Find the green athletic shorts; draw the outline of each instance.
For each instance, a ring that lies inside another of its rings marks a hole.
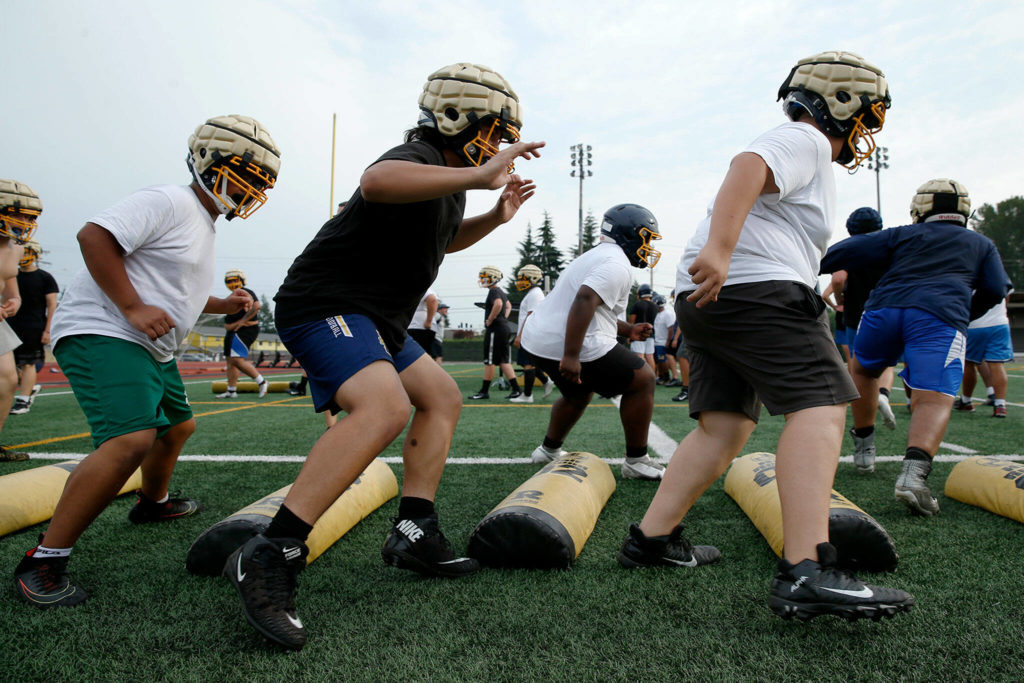
[[[68,378],[75,396],[89,423],[95,448],[113,437],[153,428],[157,429],[157,436],[162,436],[169,428],[192,418],[193,414],[175,360],[159,363],[140,345],[117,338],[95,335],[75,335],[60,339],[53,351],[62,371]]]

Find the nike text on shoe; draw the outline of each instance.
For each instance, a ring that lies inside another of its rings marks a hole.
[[[223,575],[235,586],[241,599],[246,619],[259,632],[270,641],[288,649],[301,650],[307,639],[307,634],[296,610],[295,597],[298,573],[305,567],[308,550],[305,544],[299,540],[287,538],[268,539],[258,534],[231,554],[225,564]]]
[[[381,552],[383,560],[386,565],[412,570],[424,576],[459,577],[474,573],[479,569],[479,564],[475,559],[466,557],[456,557],[449,542],[439,528],[436,514],[429,517],[409,519],[393,519],[393,526],[386,538]]]
[[[514,403],[532,404],[534,401],[533,395],[527,396],[524,394],[515,396],[509,398],[509,402]]]
[[[878,410],[882,417],[883,423],[886,428],[893,430],[896,428],[896,419],[888,398],[885,394],[879,393],[878,398]]]
[[[661,480],[665,470],[663,466],[650,459],[649,455],[646,455],[641,458],[627,458],[623,463],[621,469],[621,475],[625,479]]]
[[[836,568],[836,550],[830,543],[822,543],[817,545],[818,561],[806,559],[795,565],[783,559],[778,560],[778,569],[770,588],[769,606],[775,614],[785,619],[796,618],[805,621],[824,614],[836,615],[852,621],[862,618],[877,620],[910,610],[914,603],[913,597],[902,590],[866,585],[849,572]]]
[[[263,381],[258,384],[258,397],[265,397],[267,393],[269,388],[269,384],[268,380],[264,379]]]
[[[137,501],[130,511],[128,517],[130,522],[137,524],[172,520],[193,515],[202,510],[202,505],[198,500],[186,498],[171,497],[163,503],[156,503],[143,496],[140,491]],[[179,495],[178,491],[171,495]]]
[[[66,572],[68,557],[38,559],[27,553],[16,568],[14,574],[16,592],[23,600],[37,608],[68,607],[77,605],[89,598],[87,593],[70,582]]]
[[[954,400],[953,410],[961,412],[974,412],[975,409],[971,400],[970,399],[962,400],[959,396]]]
[[[28,399],[16,398],[9,412],[12,415],[17,415],[26,414],[30,411],[31,401]]]
[[[532,453],[530,459],[533,464],[543,464],[551,462],[565,455],[567,452],[560,448],[554,451],[547,449],[542,445],[536,448]]]
[[[659,566],[678,567],[697,567],[718,561],[721,556],[720,550],[712,546],[693,546],[682,534],[685,525],[681,523],[667,536],[646,537],[640,529],[638,524],[634,523],[629,527],[629,531],[618,556],[619,564],[628,569]]]
[[[676,395],[670,399],[674,402],[683,402],[687,400],[688,396],[688,390],[683,389]]]
[[[853,459],[858,472],[865,473],[870,473],[874,471],[874,464],[876,455],[876,451],[874,443],[874,433],[862,438],[856,436],[855,430],[851,428],[849,433],[853,439],[855,448],[853,455]]]
[[[490,398],[488,393],[482,392],[478,392],[467,397],[471,400],[486,400]]]
[[[24,461],[29,459],[29,454],[24,452],[13,450],[0,445],[0,462],[15,462]]]
[[[932,495],[926,481],[932,467],[931,462],[922,460],[904,460],[902,464],[902,470],[895,484],[895,499],[905,504],[913,513],[925,516],[931,516],[939,512],[937,501]]]

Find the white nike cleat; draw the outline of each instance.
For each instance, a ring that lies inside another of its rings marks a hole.
[[[878,399],[878,411],[882,417],[883,423],[886,428],[893,430],[896,428],[896,419],[888,398],[885,394],[879,392]]]
[[[510,403],[532,404],[535,401],[532,395],[521,394],[521,395],[508,399]]]
[[[546,399],[554,390],[556,386],[553,380],[549,379],[543,386],[543,393],[542,398]]]
[[[265,397],[267,393],[269,388],[269,384],[268,380],[264,379],[261,383],[258,384],[258,397]]]
[[[534,450],[531,455],[531,462],[537,464],[545,464],[553,461],[568,453],[560,448],[556,450],[550,450],[541,445]]]
[[[625,479],[661,480],[664,474],[665,468],[651,459],[648,454],[640,458],[626,458],[621,468],[621,475]]]

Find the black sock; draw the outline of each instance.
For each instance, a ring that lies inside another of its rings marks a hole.
[[[635,447],[626,446],[626,458],[642,458],[648,454],[648,449],[647,445]]]
[[[543,445],[546,449],[554,451],[560,448],[564,442],[551,439],[547,436],[545,436],[543,441]]]
[[[403,496],[400,500],[398,514],[398,519],[418,519],[428,517],[435,514],[435,506],[433,501],[416,497]]]
[[[510,380],[509,380],[512,392],[520,392],[520,387],[517,379],[518,378],[514,377]]]
[[[889,389],[884,387],[880,387],[879,389],[879,393],[887,397],[888,399],[890,396],[890,391]]]
[[[481,389],[479,393],[484,394],[489,393],[489,388],[491,384],[491,380],[483,380]]]
[[[293,538],[305,542],[312,529],[312,525],[308,524],[298,517],[282,504],[263,535],[268,538]]]
[[[920,460],[928,462],[931,462],[932,456],[927,453],[927,451],[917,447],[909,447],[906,449],[905,460]]]
[[[532,396],[532,394],[536,373],[536,369],[524,369],[524,380],[523,393],[527,396]]]
[[[535,374],[536,378],[540,380],[543,384],[547,384],[550,380],[549,376],[541,369],[539,367],[534,369]]]
[[[308,377],[304,375],[300,378],[299,383],[299,390],[304,393],[306,390],[308,382]]]
[[[873,425],[865,427],[858,428],[854,428],[854,434],[859,438],[864,438],[873,434],[875,430]]]

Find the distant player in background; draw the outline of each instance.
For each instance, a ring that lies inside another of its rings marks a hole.
[[[500,286],[503,274],[496,266],[484,266],[478,273],[478,286],[489,289],[484,307],[485,317],[483,382],[479,391],[469,396],[471,400],[489,399],[489,389],[495,373],[495,366],[499,367],[500,371],[511,387],[511,393],[506,397],[510,400],[522,395],[510,359],[510,323],[508,319],[510,304],[507,296]]]
[[[439,365],[443,365],[443,342],[444,334],[447,324],[447,315],[450,308],[446,303],[439,301],[434,320],[435,337],[431,348],[429,354]]]
[[[517,332],[513,345],[518,349],[517,362],[523,369],[524,383],[522,396],[511,398],[510,401],[516,403],[533,403],[533,391],[535,379],[540,378],[544,386],[544,399],[552,392],[555,386],[553,380],[542,370],[537,370],[533,357],[521,345],[522,332],[527,320],[545,296],[540,284],[543,279],[543,274],[540,268],[532,264],[526,264],[517,273],[516,287],[520,291],[529,290],[520,303]]]
[[[630,311],[628,319],[629,324],[653,324],[658,312],[656,305],[652,302],[653,290],[649,284],[640,284],[637,290],[637,298]],[[630,342],[630,349],[644,360],[657,375],[657,371],[654,358],[655,346],[655,341],[653,336],[643,340],[634,340]]]
[[[244,272],[238,269],[231,269],[225,274],[224,282],[229,291],[244,290],[254,302],[249,309],[226,315],[224,321],[225,332],[223,350],[227,367],[227,383],[226,390],[215,398],[228,399],[237,398],[237,385],[240,374],[244,373],[256,382],[260,399],[265,396],[269,387],[269,383],[248,359],[251,347],[257,339],[260,331],[257,314],[262,306],[255,292],[245,286],[246,280]]]
[[[428,355],[432,351],[436,334],[434,324],[438,308],[438,297],[432,289],[428,289],[423,295],[408,325],[408,334]]]
[[[676,360],[674,354],[675,348],[669,351],[670,341],[669,334],[675,323],[675,314],[672,308],[666,306],[666,298],[660,294],[655,294],[652,299],[658,311],[653,324],[654,330],[654,357],[658,378],[657,383],[668,387],[682,386],[682,382],[676,378]]]
[[[647,362],[617,342],[618,335],[633,341],[644,341],[654,332],[651,323],[627,323],[623,319],[633,281],[633,268],[654,267],[661,255],[650,243],[661,238],[654,215],[644,207],[634,204],[618,204],[604,213],[599,244],[579,256],[564,269],[551,293],[534,310],[523,329],[522,346],[532,355],[537,366],[549,374],[562,394],[553,404],[544,440],[531,454],[531,461],[540,464],[554,460],[563,454],[562,445],[596,394],[606,398],[621,396],[619,410],[625,438],[625,460],[620,471],[624,478],[659,480],[665,469],[648,456],[648,437],[653,407],[655,376]]]
[[[19,264],[24,254],[23,243],[30,240],[36,228],[36,222],[42,211],[42,204],[37,194],[27,185],[14,180],[0,179],[0,433],[3,428],[12,405],[18,381],[15,359],[13,351],[21,345],[21,340],[5,319],[17,315],[21,304],[17,279]],[[0,461],[23,461],[29,459],[29,454],[0,446]]]
[[[972,395],[977,382],[977,375],[981,375],[989,391],[989,399],[993,407],[992,416],[996,418],[1007,418],[1006,395],[1008,384],[1008,377],[1004,364],[1014,359],[1006,301],[1004,300],[970,323],[967,336],[966,363],[961,389],[961,394],[954,403],[954,410],[965,412],[973,412]]]
[[[854,415],[875,416],[879,376],[902,354],[906,363],[900,375],[912,391],[906,455],[895,488],[895,498],[915,513],[930,517],[940,509],[927,484],[933,460],[944,436],[957,390],[960,386],[969,320],[980,317],[1006,297],[1011,286],[995,246],[990,239],[967,229],[971,201],[965,187],[953,179],[932,179],[919,187],[911,202],[912,225],[851,237],[831,247],[821,262],[821,273],[886,264],[886,271],[867,299],[853,348],[853,376],[861,396],[854,404]],[[873,468],[873,462],[864,462],[857,466]]]
[[[37,267],[42,248],[37,241],[30,239],[24,244],[24,255],[19,263],[18,288],[22,301],[20,309],[16,315],[7,321],[23,343],[14,350],[15,361],[20,374],[19,389],[9,414],[28,414],[35,395],[38,391],[36,366],[45,362],[44,346],[49,344],[51,321],[57,305],[58,286],[52,275]]]
[[[68,607],[87,600],[87,593],[72,583],[65,570],[74,544],[99,514],[107,507],[137,468],[142,467],[142,484],[138,500],[127,515],[132,523],[169,521],[191,515],[202,507],[195,499],[171,497],[167,489],[182,447],[195,430],[195,420],[173,355],[202,313],[228,314],[249,308],[254,300],[240,288],[221,299],[208,295],[215,280],[215,220],[220,216],[248,218],[267,200],[265,192],[274,185],[280,166],[280,152],[262,124],[248,116],[232,115],[208,119],[189,138],[186,162],[193,179],[189,186],[157,185],[139,190],[93,217],[77,234],[86,268],[68,286],[53,320],[54,353],[90,425],[95,450],[75,467],[69,478],[41,543],[28,551],[15,570],[13,583],[19,598],[36,607]]]

